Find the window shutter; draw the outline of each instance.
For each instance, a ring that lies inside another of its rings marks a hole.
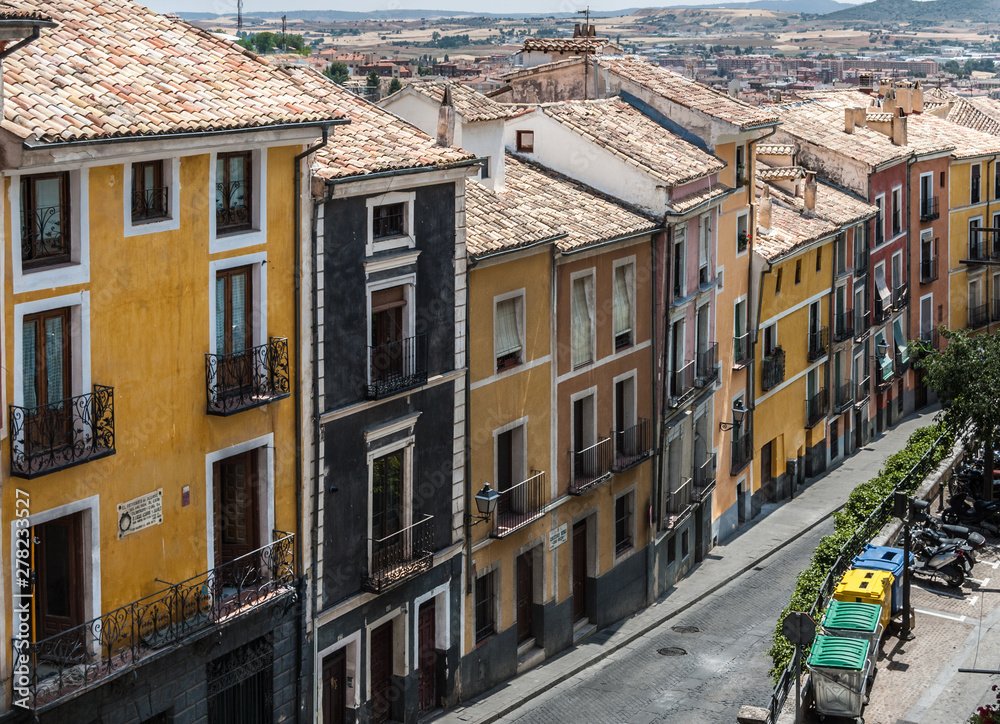
[[[36,394],[36,342],[37,322],[24,323],[23,332],[23,338],[22,353],[24,382],[23,383],[24,403],[25,407],[32,408],[38,405]]]
[[[494,325],[495,341],[495,355],[499,357],[520,351],[522,346],[518,329],[517,310],[516,299],[507,299],[497,304],[496,308]]]
[[[631,269],[631,265],[624,265],[615,268],[614,303],[614,334],[617,335],[631,331],[631,319],[632,315],[631,302],[629,291],[629,281],[627,271]]]
[[[591,361],[591,353],[592,341],[589,299],[587,288],[591,278],[587,277],[574,280],[572,290],[572,317],[571,350],[572,362],[574,366]]]

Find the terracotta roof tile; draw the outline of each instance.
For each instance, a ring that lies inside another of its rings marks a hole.
[[[1000,135],[1000,101],[986,97],[969,97],[956,100],[946,119],[961,126],[996,135]]]
[[[607,38],[529,38],[523,42],[522,52],[551,52],[564,53],[571,52],[581,54],[602,52],[606,47],[611,46],[619,50],[621,49]]]
[[[779,156],[789,156],[794,154],[795,148],[793,144],[757,144],[755,148],[758,156],[762,155]]]
[[[520,68],[504,73],[500,73],[498,77],[503,80],[509,80],[534,75],[540,72],[576,65],[582,65],[584,61],[579,57],[572,57],[533,66],[526,68]]]
[[[426,81],[413,83],[405,87],[427,97],[439,104],[443,101],[445,87],[450,86],[451,90],[452,102],[455,112],[467,122],[485,121],[509,118],[515,113],[513,108],[496,102],[473,89],[460,83],[448,81]]]
[[[777,166],[773,167],[758,163],[756,169],[756,177],[762,180],[787,179],[796,179],[805,177],[805,171],[801,167],[795,166]]]
[[[672,211],[676,214],[683,214],[701,205],[706,202],[716,199],[730,193],[734,189],[724,184],[717,183],[686,195],[669,199],[669,204]]]
[[[950,146],[952,150],[951,155],[956,158],[967,158],[1000,153],[1000,136],[981,130],[974,129],[928,114],[918,114],[908,116],[907,136],[909,145],[928,147],[936,144]]]
[[[630,58],[601,58],[599,62],[601,66],[650,90],[678,104],[732,124],[743,130],[775,124],[778,120],[773,112],[763,107],[753,106],[666,69],[643,60]]]

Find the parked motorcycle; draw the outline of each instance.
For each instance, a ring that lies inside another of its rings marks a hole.
[[[947,587],[958,588],[964,583],[966,576],[966,571],[963,552],[957,544],[953,543],[931,545],[918,540],[914,548],[915,562],[911,570],[915,574],[929,577],[934,580],[941,579]]]
[[[988,502],[971,498],[969,494],[963,491],[951,496],[948,507],[941,513],[941,518],[944,523],[955,525],[978,526],[986,529],[996,534],[1000,534],[1000,528],[997,524],[1000,519],[1000,505],[994,502]]]
[[[920,529],[934,532],[936,538],[939,542],[945,539],[958,539],[967,543],[966,557],[973,566],[977,561],[976,552],[985,545],[986,539],[982,534],[972,530],[966,526],[946,523],[929,512],[930,504],[926,501],[916,499],[913,503],[914,509],[914,517],[916,524]]]

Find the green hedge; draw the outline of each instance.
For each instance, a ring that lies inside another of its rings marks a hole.
[[[798,574],[795,588],[788,605],[778,617],[772,645],[769,651],[772,661],[771,674],[776,684],[793,656],[793,647],[781,633],[781,624],[790,611],[808,611],[816,601],[827,575],[836,562],[838,554],[880,504],[898,488],[911,492],[922,482],[923,476],[913,476],[911,480],[906,479],[907,474],[942,435],[946,435],[944,442],[932,454],[930,470],[952,450],[952,439],[941,423],[917,429],[909,438],[905,448],[887,459],[884,466],[874,478],[857,486],[849,496],[845,508],[833,514],[835,525],[834,533],[824,537],[815,549],[810,566]]]

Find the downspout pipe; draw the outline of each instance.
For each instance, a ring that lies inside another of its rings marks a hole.
[[[302,330],[301,268],[302,262],[301,243],[302,204],[301,161],[327,145],[331,124],[322,126],[322,141],[296,155],[293,161],[294,215],[294,290],[295,388],[295,454],[296,506],[296,593],[303,616],[303,620],[298,628],[296,675],[296,721],[301,723],[311,721],[311,716],[303,717],[302,677],[305,628],[305,614],[308,609],[305,605],[303,588],[305,584],[302,556],[303,552],[302,536],[303,514],[303,475],[302,390],[301,385],[303,377]],[[312,224],[313,248],[315,252],[316,239],[316,215],[313,213]],[[313,300],[313,320],[315,320],[316,303],[314,286],[312,294]],[[314,387],[313,394],[315,411],[316,391]],[[315,524],[311,533],[315,537]],[[315,265],[315,253],[311,262]],[[313,481],[314,489],[318,478]],[[315,346],[315,332],[312,340]],[[315,449],[318,453],[318,440]]]
[[[990,190],[988,187],[990,165],[994,163],[996,156],[987,160],[986,184],[985,195],[987,201],[984,221],[984,225],[993,226],[990,214]],[[994,312],[991,308],[987,318],[992,320]],[[989,298],[997,299],[997,291],[993,290],[992,296]],[[987,322],[987,335],[990,331],[990,326],[992,322]],[[994,191],[996,188],[996,183],[994,183]],[[994,244],[996,247],[996,240]]]

